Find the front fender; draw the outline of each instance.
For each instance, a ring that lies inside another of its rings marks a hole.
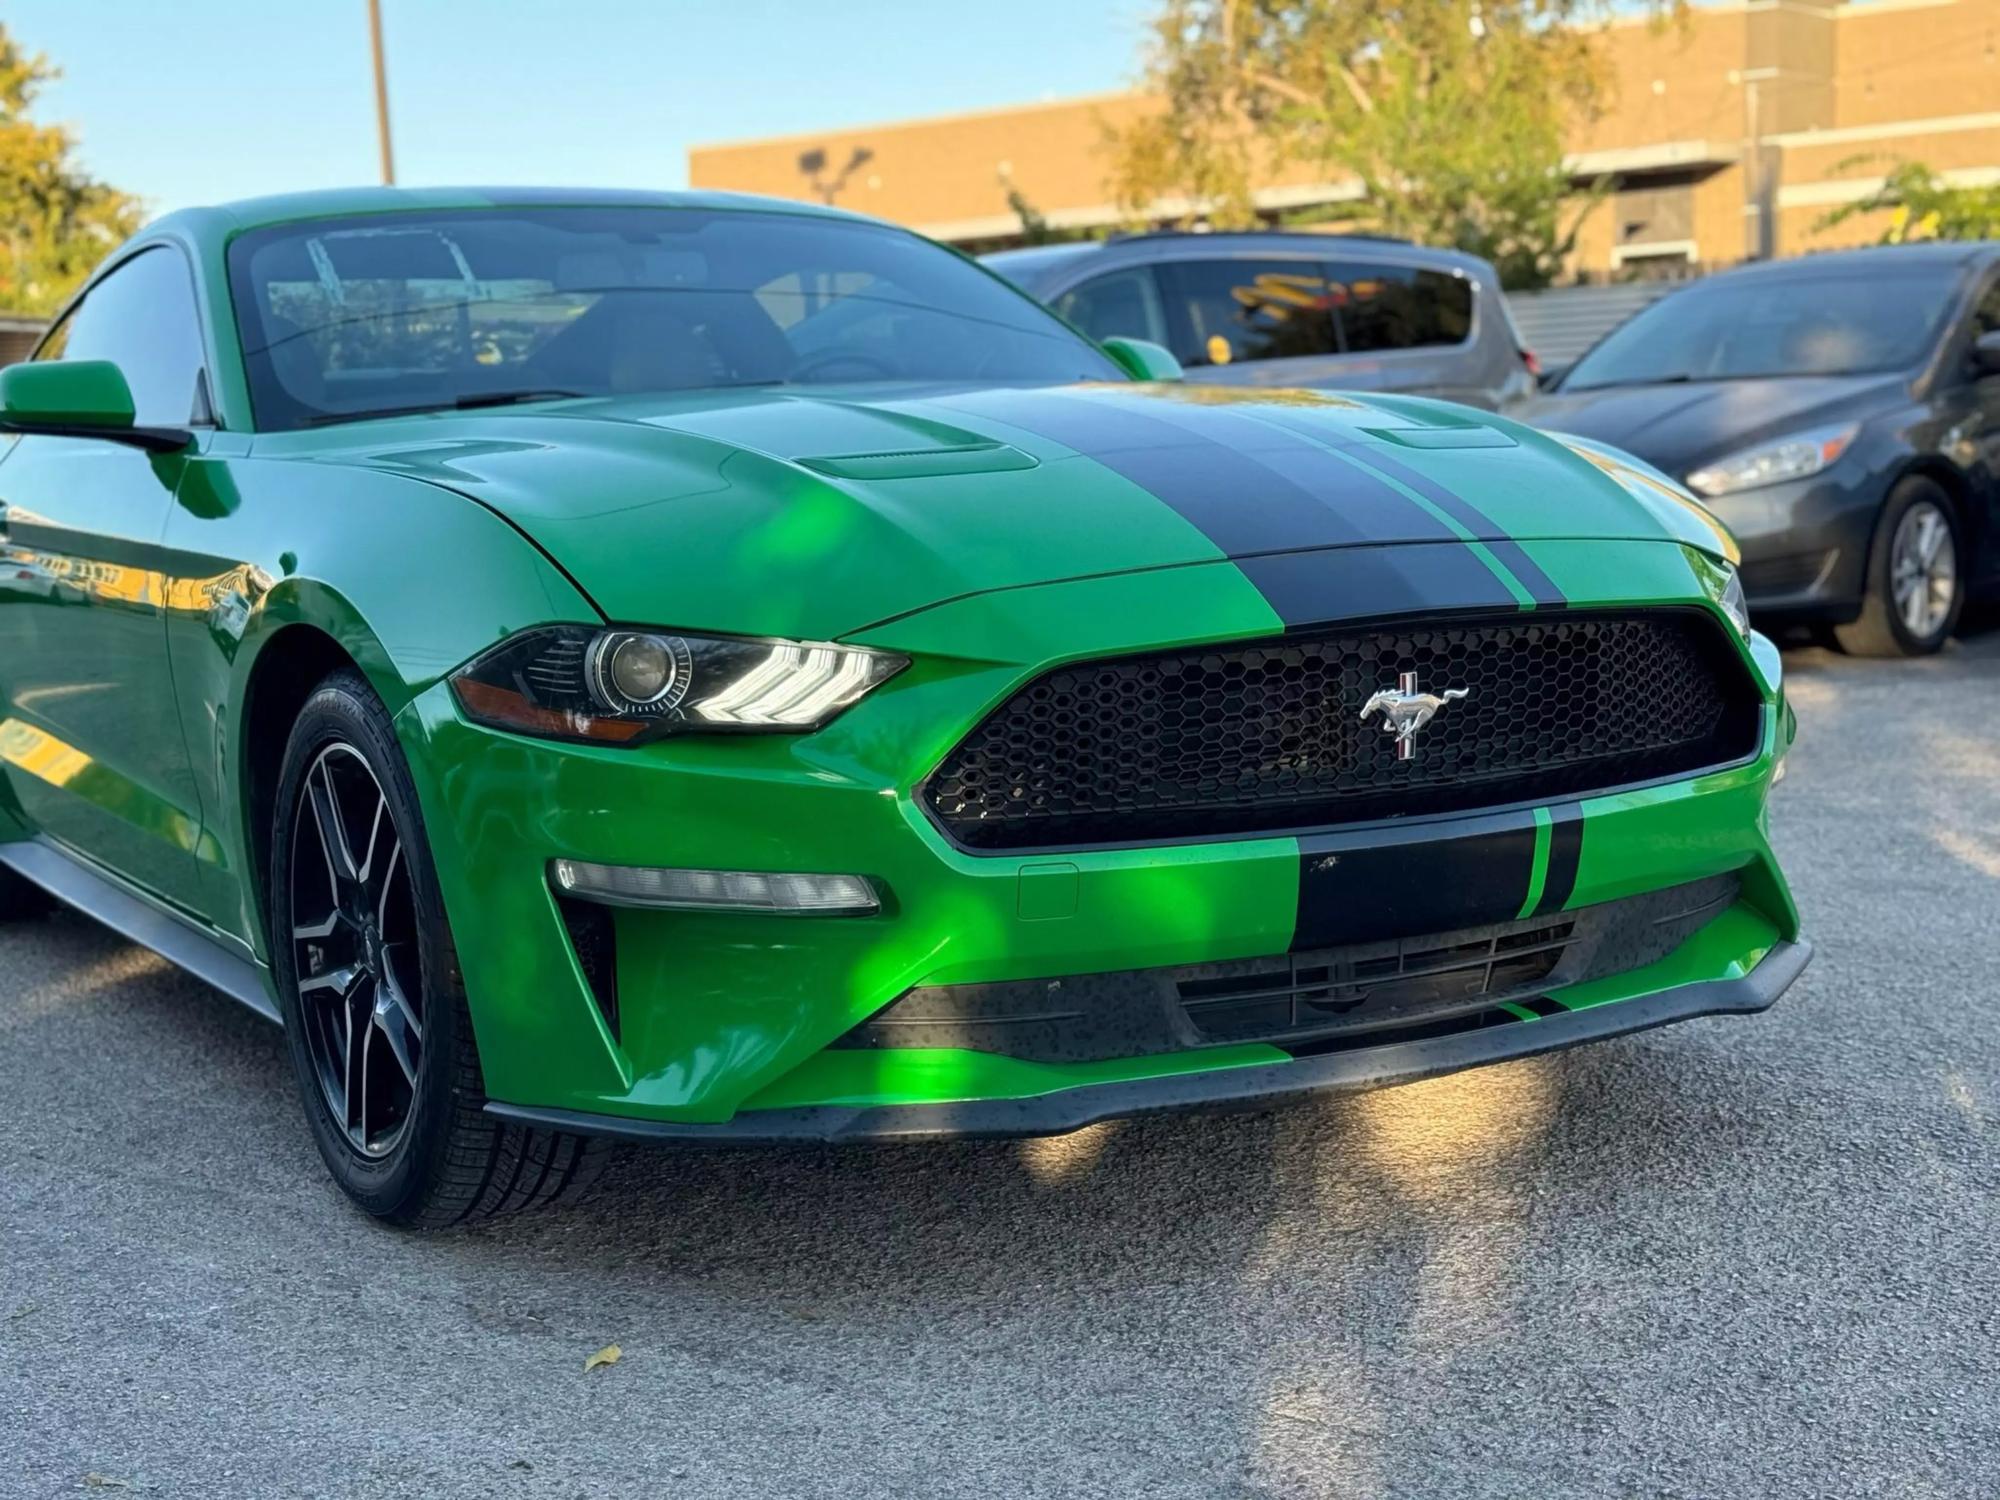
[[[166,531],[168,653],[203,811],[201,847],[206,916],[261,951],[251,856],[265,832],[251,828],[245,774],[253,755],[273,747],[250,743],[252,689],[268,679],[297,693],[310,686],[265,674],[297,675],[309,660],[275,649],[305,627],[332,641],[361,670],[392,715],[462,662],[514,631],[557,621],[596,621],[595,608],[537,548],[506,522],[469,498],[412,478],[311,463],[260,460],[246,451],[211,451],[191,460]],[[426,768],[412,764],[422,792]]]

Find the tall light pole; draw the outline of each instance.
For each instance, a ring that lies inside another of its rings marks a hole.
[[[1774,185],[1764,150],[1761,85],[1779,80],[1784,70],[1774,66],[1730,71],[1726,81],[1742,86],[1746,92],[1745,181],[1746,208],[1752,221],[1745,247],[1749,258],[1763,261],[1774,257],[1776,238]]]
[[[368,7],[381,171],[383,185],[394,185],[395,176],[387,91],[380,0],[368,0]]]

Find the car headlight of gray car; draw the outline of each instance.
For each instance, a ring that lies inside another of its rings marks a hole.
[[[1713,498],[1772,484],[1808,477],[1829,467],[1849,448],[1859,431],[1858,422],[1828,425],[1800,431],[1739,451],[1687,474],[1687,485],[1705,497]]]

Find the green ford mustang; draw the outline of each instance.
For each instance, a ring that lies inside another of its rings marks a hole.
[[[1180,386],[1164,350],[1088,340],[972,263],[901,230],[835,212],[726,196],[366,190],[176,213],[112,256],[27,362],[0,382],[0,915],[23,915],[52,892],[285,1024],[311,1130],[342,1187],[373,1214],[427,1226],[552,1198],[588,1177],[605,1136],[724,1142],[1063,1132],[1109,1116],[1392,1083],[1700,1015],[1767,1008],[1809,955],[1765,832],[1765,802],[1793,733],[1776,650],[1748,629],[1726,534],[1671,481],[1623,456],[1438,402]]]

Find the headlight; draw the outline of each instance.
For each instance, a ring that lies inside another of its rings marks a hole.
[[[659,631],[557,626],[531,630],[502,643],[453,676],[452,687],[466,715],[488,726],[539,736],[611,744],[628,744],[672,733],[811,732],[908,664],[904,656],[822,643],[707,637]]]
[[[1718,602],[1738,630],[1739,634],[1748,637],[1750,630],[1750,618],[1746,595],[1738,572],[1732,568]]]
[[[1858,424],[1848,423],[1807,430],[1739,452],[1687,475],[1688,486],[1705,496],[1714,497],[1804,477],[1820,472],[1838,459],[1851,444],[1858,432]]]

